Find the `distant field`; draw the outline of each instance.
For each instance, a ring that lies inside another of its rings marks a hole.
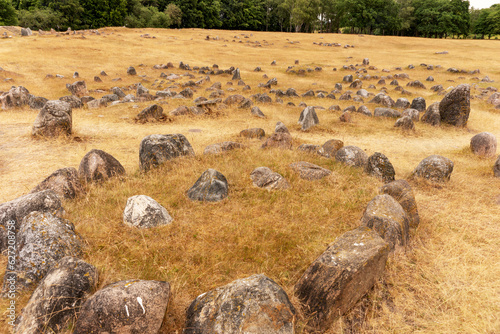
[[[321,145],[329,139],[341,139],[345,145],[357,145],[370,155],[378,151],[388,156],[396,171],[396,178],[407,178],[420,161],[431,154],[445,155],[456,163],[450,182],[439,186],[412,181],[421,219],[420,227],[412,231],[410,246],[389,257],[386,275],[354,310],[336,322],[329,333],[500,333],[500,227],[500,179],[492,177],[494,160],[475,157],[469,150],[470,137],[485,130],[500,138],[500,113],[485,101],[471,98],[471,115],[466,129],[445,126],[438,128],[418,122],[414,133],[406,134],[393,127],[394,119],[370,118],[354,112],[352,124],[339,122],[340,112],[327,110],[332,105],[346,106],[362,104],[338,100],[340,93],[336,99],[284,98],[284,103],[257,104],[268,118],[253,118],[249,110],[229,107],[218,116],[178,116],[172,122],[137,124],[132,119],[151,102],[126,103],[101,109],[73,109],[73,137],[34,141],[29,134],[38,111],[27,108],[0,111],[0,203],[25,194],[56,169],[78,166],[83,156],[93,148],[105,150],[119,160],[126,169],[127,178],[88,186],[87,195],[64,203],[66,215],[87,243],[84,259],[98,268],[100,276],[99,287],[122,279],[149,279],[170,281],[174,298],[169,308],[169,333],[182,333],[186,308],[197,295],[237,279],[261,272],[281,284],[298,308],[298,301],[293,295],[293,286],[307,267],[342,233],[357,227],[365,206],[377,193],[381,181],[332,160],[295,150],[302,143]],[[246,93],[236,82],[230,87],[231,75],[211,76],[211,81],[196,89],[194,97],[210,95],[206,88],[219,81],[226,95],[265,93],[257,84],[266,82],[262,74],[278,79],[277,89],[295,88],[300,95],[311,89],[331,92],[344,75],[355,74],[341,66],[361,64],[364,57],[378,69],[368,71],[372,75],[407,73],[412,80],[421,80],[427,89],[406,88],[407,78],[397,81],[413,95],[403,96],[385,81],[391,98],[424,96],[428,105],[443,98],[428,89],[441,83],[445,89],[463,83],[477,85],[470,93],[473,97],[489,85],[500,89],[500,42],[493,40],[454,40],[326,34],[298,34],[187,29],[179,30],[107,28],[98,30],[100,34],[49,35],[0,39],[0,92],[22,84],[34,95],[55,99],[70,94],[64,85],[74,82],[73,73],[77,71],[88,87],[94,97],[105,95],[112,86],[127,87],[140,82],[154,94],[163,73],[186,74],[177,67],[181,61],[192,66],[239,67],[242,80],[252,88]],[[139,144],[146,135],[184,133],[196,152],[195,158],[176,160],[146,174],[139,173]],[[128,196],[146,194],[165,206],[174,219],[173,225],[145,231],[131,230],[123,224],[122,215]],[[229,181],[229,198],[217,204],[192,203],[184,193],[207,168],[218,169]],[[279,120],[288,127],[294,140],[294,150],[260,150],[262,142],[237,136],[242,129],[261,127],[270,135]],[[267,166],[289,179],[293,189],[283,192],[269,192],[252,186],[249,173],[258,166]],[[334,171],[335,177],[313,182],[302,180],[288,166],[295,161],[308,161]],[[297,123],[302,108],[285,106],[288,101],[326,107],[317,113],[321,124],[303,133]],[[248,147],[219,156],[202,155],[205,146],[228,140],[241,142]],[[162,106],[166,114],[180,105],[193,106],[193,100],[167,99]],[[286,72],[288,65],[300,69],[322,67],[322,71],[307,72],[303,77]],[[0,299],[0,332],[6,332],[6,301]],[[374,80],[365,80],[362,87],[375,94],[383,87]],[[479,68],[480,74],[455,74],[445,71],[451,67],[471,71]],[[173,62],[174,69],[155,70],[152,65]],[[303,318],[297,318],[296,333],[305,333]],[[322,42],[354,45],[350,48],[317,45]],[[195,78],[182,77],[178,83],[207,77],[191,71]],[[135,66],[138,76],[126,75],[127,67]],[[93,80],[102,70],[107,73],[99,84]],[[30,296],[20,296],[18,307],[24,305]],[[6,257],[0,255],[0,269],[6,266]],[[478,83],[487,75],[494,83]],[[65,78],[46,78],[46,74],[61,75]],[[364,101],[371,111],[377,106]],[[420,64],[435,65],[432,71]],[[435,82],[424,80],[433,75]]]

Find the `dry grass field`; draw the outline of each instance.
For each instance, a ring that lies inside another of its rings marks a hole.
[[[119,104],[102,109],[73,109],[73,137],[34,141],[29,134],[38,111],[25,108],[0,112],[0,203],[27,193],[55,169],[78,166],[82,157],[94,147],[114,155],[126,169],[127,177],[87,186],[86,195],[64,203],[66,215],[86,242],[84,259],[99,268],[99,287],[123,279],[153,279],[171,282],[173,298],[168,311],[169,333],[182,333],[186,308],[197,295],[240,278],[261,272],[280,284],[298,307],[292,288],[307,267],[339,235],[358,226],[363,210],[382,184],[379,180],[327,158],[294,150],[300,143],[320,145],[331,138],[364,148],[369,155],[381,151],[395,166],[396,178],[407,178],[422,159],[436,153],[454,161],[455,167],[449,183],[438,185],[412,180],[421,220],[420,226],[412,232],[410,245],[390,256],[383,280],[350,313],[336,321],[330,333],[500,333],[500,179],[493,177],[492,167],[495,160],[476,157],[469,150],[470,137],[485,130],[500,138],[500,112],[481,99],[472,99],[469,125],[465,129],[416,123],[416,132],[406,134],[393,127],[394,120],[353,114],[353,123],[340,123],[340,112],[328,111],[329,105],[338,104],[343,108],[356,103],[336,100],[309,98],[284,99],[286,103],[258,104],[268,118],[254,118],[247,109],[227,108],[218,116],[178,116],[170,122],[135,124],[134,115],[153,102]],[[342,65],[359,64],[367,57],[376,69],[369,74],[383,76],[382,69],[409,74],[412,80],[420,80],[428,87],[441,83],[445,88],[463,83],[500,88],[500,41],[444,40],[328,34],[294,34],[255,32],[106,28],[97,35],[49,35],[0,39],[0,91],[6,91],[13,85],[23,85],[33,94],[55,100],[69,93],[64,85],[74,82],[73,73],[77,70],[90,90],[124,87],[140,82],[154,93],[161,72],[184,74],[177,66],[181,61],[193,67],[218,65],[222,69],[240,67],[242,80],[253,89],[242,93],[242,86],[228,86],[231,75],[211,76],[211,82],[196,89],[195,96],[208,96],[207,87],[219,80],[224,90],[230,87],[245,95],[268,91],[258,87],[264,73],[278,79],[278,89],[294,88],[301,94],[310,89],[331,91],[344,75],[355,73],[342,69]],[[147,134],[183,133],[195,149],[196,157],[177,159],[145,174],[139,172],[139,144]],[[171,225],[150,230],[134,230],[123,225],[122,214],[128,197],[139,194],[151,196],[166,208],[175,220]],[[194,203],[184,194],[207,167],[223,172],[229,182],[229,198],[217,203]],[[278,121],[285,122],[295,141],[293,150],[260,150],[261,141],[239,138],[240,130],[261,126],[269,135]],[[249,173],[258,166],[267,166],[287,177],[293,188],[283,192],[269,192],[252,186]],[[314,182],[302,180],[289,167],[290,162],[307,161],[332,170],[334,176]],[[297,123],[302,108],[285,106],[288,101],[326,107],[317,113],[321,124],[303,133]],[[228,140],[244,143],[248,148],[214,156],[201,154],[207,145]],[[299,76],[285,72],[298,59],[302,68],[321,66],[324,70]],[[423,96],[428,105],[443,98],[427,89],[408,88],[414,97]],[[182,104],[192,105],[192,101],[167,99],[163,107],[166,113]],[[5,300],[0,300],[0,332],[7,332]],[[450,67],[469,70],[480,69],[480,74],[452,74],[445,70]],[[351,44],[356,48],[324,47],[312,42]],[[155,70],[153,64],[175,63],[175,69]],[[303,317],[297,317],[296,333],[305,333]],[[108,75],[101,84],[92,81],[103,69]],[[387,83],[388,92],[394,100],[403,96]],[[379,93],[378,80],[369,80],[363,86],[376,85],[370,92]],[[487,84],[473,78],[487,75],[496,82]],[[126,69],[133,65],[140,76],[127,76]],[[29,293],[19,296],[19,309],[28,301]],[[426,70],[421,63],[443,66],[432,71]],[[61,74],[64,78],[45,79],[47,74]],[[0,268],[6,267],[6,257],[0,256]],[[430,74],[436,79],[434,83],[424,82]],[[90,93],[97,98],[107,93]],[[192,72],[197,80],[205,76]],[[139,37],[146,33],[156,38]],[[473,88],[471,96],[481,92]],[[253,72],[258,65],[263,72]],[[269,66],[274,59],[278,66]],[[409,80],[401,79],[403,87]],[[450,54],[435,54],[447,50]]]

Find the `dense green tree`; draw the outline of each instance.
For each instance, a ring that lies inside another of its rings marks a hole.
[[[221,0],[221,5],[222,3],[220,15],[223,29],[232,29],[255,30],[262,29],[265,25],[265,18],[266,14],[264,5],[265,1],[263,0]]]
[[[0,0],[0,26],[6,26],[17,25],[18,21],[17,18],[17,14],[15,9],[10,0]]]
[[[28,27],[34,30],[50,30],[51,28],[58,29],[63,25],[64,19],[61,13],[56,12],[50,9],[38,9],[29,11],[27,10],[20,10],[18,14],[19,16],[19,24],[24,27]]]

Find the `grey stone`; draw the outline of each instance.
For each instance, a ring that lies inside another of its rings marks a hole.
[[[441,118],[441,122],[444,123],[459,127],[466,127],[470,112],[470,85],[461,84],[445,95],[439,105],[439,111]]]
[[[58,99],[61,101],[63,101],[69,103],[72,109],[76,108],[80,108],[84,105],[83,104],[82,100],[78,97],[74,95],[67,95],[69,96],[64,96]],[[47,102],[46,100],[45,104]]]
[[[368,108],[366,106],[362,105],[355,111],[357,112],[370,117],[372,116],[372,114]]]
[[[352,167],[364,167],[368,160],[368,156],[363,150],[358,147],[354,146],[344,146],[337,151],[335,155],[336,160],[345,164]]]
[[[493,167],[494,176],[496,177],[500,177],[500,156],[499,156],[495,163]]]
[[[72,110],[69,103],[57,100],[55,101],[48,101],[41,110],[35,120],[32,130],[32,136],[53,137],[60,135],[70,135],[72,131]]]
[[[398,100],[396,102],[394,107],[400,109],[406,109],[410,107],[410,102],[405,98],[398,98]]]
[[[414,228],[418,227],[420,221],[419,216],[416,200],[411,187],[409,183],[405,180],[397,180],[386,184],[379,189],[380,194],[386,194],[391,196],[399,203],[406,213],[409,221],[409,227]]]
[[[255,186],[269,190],[285,190],[291,188],[290,183],[280,174],[273,171],[267,167],[258,167],[251,172],[250,176],[252,180],[254,186]]]
[[[83,96],[88,95],[87,87],[85,81],[77,81],[72,84],[67,84],[66,87],[70,92],[71,94],[81,98]]]
[[[143,123],[151,121],[161,121],[166,119],[166,115],[163,114],[163,109],[160,105],[154,104],[142,110],[134,119],[138,122]]]
[[[118,160],[108,153],[97,149],[91,149],[82,159],[79,166],[78,173],[79,177],[87,182],[98,181],[102,181],[112,177],[125,175],[125,169]]]
[[[318,154],[327,158],[334,158],[337,151],[344,146],[344,145],[343,141],[336,139],[332,139],[327,141],[318,149]]]
[[[212,144],[206,147],[204,150],[203,154],[219,154],[230,151],[236,149],[240,149],[245,147],[241,144],[237,142],[230,141],[226,141],[220,143]]]
[[[55,192],[60,198],[68,199],[72,199],[84,193],[83,187],[78,177],[78,173],[76,169],[72,167],[57,169],[55,172],[50,175],[34,188],[30,193],[37,193],[44,190],[51,190]]]
[[[140,167],[142,171],[147,171],[153,167],[157,167],[171,159],[183,156],[194,156],[195,154],[191,145],[185,136],[181,134],[170,134],[164,135],[158,134],[154,134],[145,137],[141,142],[139,155],[140,161]]]
[[[415,125],[411,117],[409,116],[404,116],[400,118],[395,122],[394,127],[398,127],[406,131],[414,130],[415,129]]]
[[[385,183],[390,182],[395,180],[395,171],[393,166],[390,162],[388,158],[383,154],[378,152],[376,152],[369,157],[365,166],[365,172],[370,175],[372,175],[380,179]]]
[[[320,123],[314,107],[310,106],[308,107],[307,107],[301,112],[298,123],[301,125],[301,130],[305,131],[314,126]]]
[[[402,113],[403,118],[404,117],[406,116],[410,117],[411,120],[417,122],[419,121],[420,113],[419,115],[419,110],[410,108],[407,109],[405,109]]]
[[[187,195],[189,199],[199,201],[205,201],[214,202],[222,200],[228,196],[228,184],[227,180],[224,175],[216,170],[212,169],[209,169],[204,172],[191,188],[187,191]]]
[[[424,114],[421,118],[421,122],[429,124],[433,126],[440,126],[441,122],[441,118],[439,110],[439,102],[435,102],[429,106]]]
[[[36,96],[35,96],[31,94],[29,96],[28,104],[30,108],[35,109],[42,109],[45,104],[48,100],[47,98]],[[0,99],[1,101],[1,96]]]
[[[497,141],[496,137],[492,134],[488,132],[482,132],[472,137],[470,143],[470,147],[472,152],[477,155],[485,157],[494,157],[496,154],[497,145]]]
[[[449,181],[451,174],[453,171],[454,166],[453,162],[449,159],[445,157],[438,155],[431,155],[420,162],[419,164],[413,172],[413,176],[417,177],[421,177],[435,182],[442,182]]]
[[[266,117],[263,112],[262,112],[258,106],[254,106],[251,110],[252,115],[253,115],[260,118],[264,118]]]
[[[301,161],[290,164],[290,166],[294,171],[298,173],[301,178],[309,181],[318,180],[323,178],[332,174],[331,170],[326,169],[314,164],[307,162]]]
[[[151,197],[144,195],[137,195],[128,198],[123,214],[123,222],[130,227],[143,228],[151,228],[170,224],[173,220],[168,211]]]
[[[401,117],[401,113],[398,111],[394,109],[388,108],[382,108],[378,107],[380,108],[375,108],[374,112],[374,116],[377,117],[384,117],[397,118]]]
[[[134,67],[130,66],[129,68],[128,66],[127,73],[129,75],[137,75],[137,73]]]

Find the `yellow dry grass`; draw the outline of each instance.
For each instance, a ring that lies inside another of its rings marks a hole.
[[[173,298],[168,314],[169,332],[181,331],[186,307],[198,294],[254,273],[263,273],[277,282],[292,296],[293,286],[308,265],[340,234],[356,227],[365,206],[377,192],[380,181],[328,159],[296,151],[260,150],[261,141],[238,138],[241,129],[261,127],[271,134],[277,121],[283,121],[290,129],[296,146],[301,143],[321,144],[333,138],[361,147],[369,153],[382,152],[390,159],[399,178],[406,178],[421,160],[431,154],[440,154],[454,160],[455,168],[450,182],[438,187],[421,181],[413,183],[422,223],[412,233],[411,246],[390,256],[385,277],[353,311],[336,322],[331,332],[360,333],[500,333],[500,258],[499,254],[500,181],[492,176],[493,159],[481,159],[471,154],[468,148],[470,137],[485,130],[500,137],[500,114],[483,101],[473,98],[471,115],[467,129],[447,127],[435,128],[418,122],[416,133],[405,134],[393,128],[393,120],[369,118],[355,114],[351,124],[339,123],[339,112],[318,111],[321,125],[303,133],[296,123],[301,109],[278,104],[260,105],[268,119],[253,118],[247,110],[227,108],[220,117],[178,117],[168,123],[135,124],[132,119],[147,103],[125,104],[99,109],[77,109],[73,111],[74,135],[83,139],[32,140],[30,133],[37,111],[25,108],[0,112],[0,202],[8,201],[28,192],[45,177],[58,168],[78,165],[85,153],[94,148],[102,149],[116,157],[127,170],[127,178],[89,186],[85,196],[64,203],[67,214],[87,243],[84,259],[99,269],[100,287],[118,280],[131,278],[165,280],[172,284]],[[370,73],[383,75],[382,69],[391,69],[391,74],[404,72],[427,85],[442,84],[445,88],[462,83],[476,83],[475,76],[494,78],[496,83],[479,85],[500,87],[500,44],[496,41],[450,40],[365,36],[216,31],[194,29],[174,30],[106,28],[98,35],[38,36],[0,40],[0,91],[9,89],[11,85],[24,85],[34,94],[52,99],[68,94],[64,84],[73,82],[72,73],[78,71],[90,90],[124,87],[140,82],[142,78],[125,75],[127,67],[133,65],[148,81],[142,83],[149,88],[162,72],[184,74],[180,69],[152,70],[154,64],[183,62],[195,66],[239,67],[243,81],[252,87],[251,94],[266,91],[257,87],[264,73],[278,79],[278,89],[295,88],[300,94],[310,89],[331,91],[350,71],[340,70],[343,65],[360,64],[365,57],[379,69]],[[138,172],[138,152],[141,138],[154,133],[184,133],[198,155],[194,158],[176,160],[146,174]],[[149,195],[166,207],[174,219],[173,225],[145,231],[132,230],[122,224],[122,214],[127,198],[137,194]],[[206,168],[216,168],[228,178],[230,187],[229,198],[217,204],[195,203],[187,199],[185,192]],[[290,191],[270,193],[253,187],[248,174],[257,166],[267,166],[285,176],[294,185]],[[287,165],[298,160],[305,160],[333,170],[334,177],[315,182],[302,181]],[[219,156],[203,156],[206,145],[226,140],[242,141],[248,148]],[[343,109],[354,102],[327,99],[295,98],[290,101],[325,106],[339,104]],[[309,73],[303,77],[285,73],[297,58],[301,68],[322,66],[324,71]],[[197,90],[195,96],[209,96],[205,88],[219,80],[226,89],[231,76],[212,76],[212,81]],[[410,88],[414,96],[425,96],[428,105],[443,98],[429,91]],[[479,75],[446,73],[448,67],[482,70]],[[7,305],[3,299],[0,303],[0,331],[7,331],[5,312]],[[314,45],[313,41],[356,45],[347,49]],[[168,99],[167,112],[186,102]],[[102,69],[108,74],[100,84],[92,80]],[[441,69],[427,71],[420,63],[442,65]],[[29,293],[18,298],[18,311],[26,303]],[[401,97],[387,81],[387,87],[392,98]],[[64,75],[64,79],[44,79],[48,73]],[[296,332],[304,332],[304,321],[299,317]],[[433,84],[424,81],[430,74],[436,79]],[[140,38],[145,32],[157,38]],[[446,56],[434,53],[445,50],[450,51]],[[0,264],[3,268],[7,260],[2,255]],[[220,39],[206,41],[206,35]],[[253,72],[258,65],[264,72]],[[414,63],[416,70],[405,69]],[[236,93],[242,92],[235,82]],[[278,66],[269,66],[274,59]],[[403,86],[409,80],[399,80]]]

